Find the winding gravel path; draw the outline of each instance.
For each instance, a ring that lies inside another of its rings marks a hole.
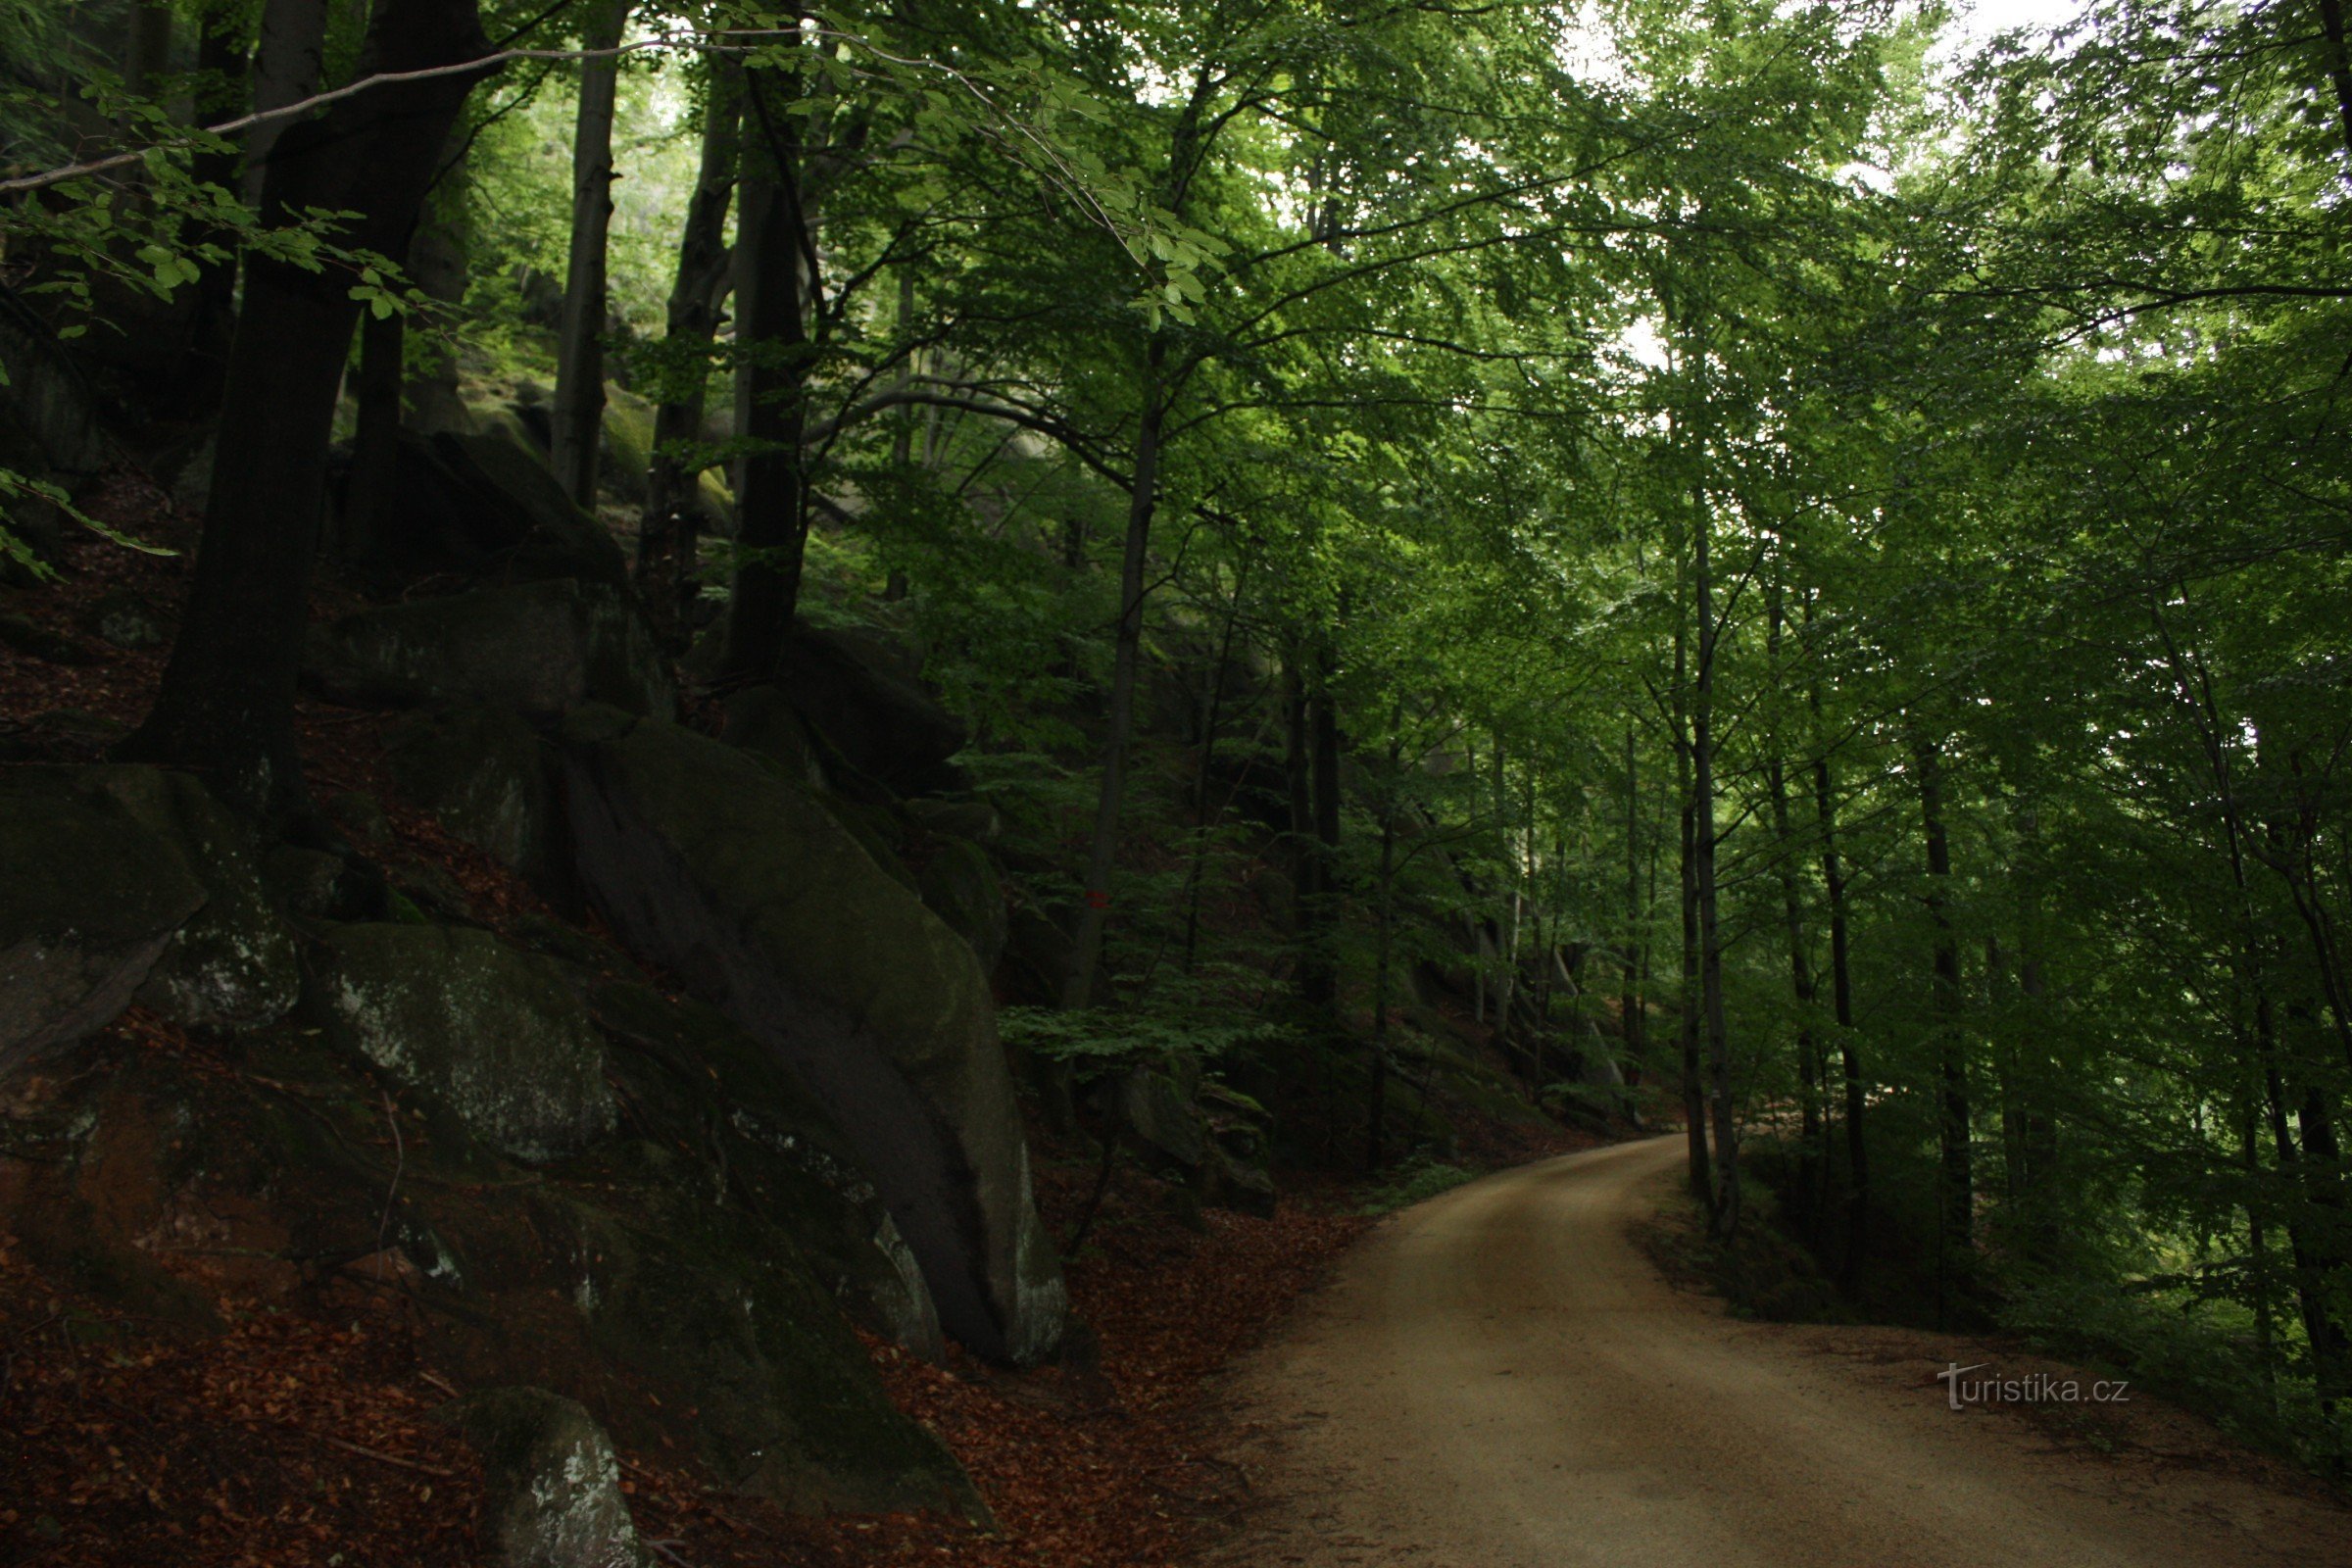
[[[2100,1412],[2112,1455],[2012,1410],[1951,1410],[1935,1376],[1968,1342],[1900,1331],[1774,1326],[1734,1320],[1707,1298],[1670,1287],[1629,1235],[1680,1179],[1680,1135],[1571,1155],[1490,1177],[1395,1217],[1359,1247],[1285,1334],[1239,1374],[1228,1458],[1246,1464],[1260,1501],[1207,1560],[1215,1563],[1501,1568],[1983,1565],[2019,1567],[2352,1565],[2352,1512],[2273,1467],[2230,1453],[2202,1425],[2151,1404]]]

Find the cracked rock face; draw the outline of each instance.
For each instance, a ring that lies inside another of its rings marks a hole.
[[[483,1536],[493,1544],[502,1568],[645,1568],[649,1561],[620,1490],[617,1460],[607,1434],[579,1403],[534,1387],[492,1390],[464,1400],[449,1416],[485,1458]]]
[[[742,752],[675,726],[604,710],[585,711],[566,731],[567,798],[582,885],[633,949],[680,973],[689,989],[768,1048],[840,1125],[924,1275],[944,1328],[980,1354],[1023,1364],[1050,1356],[1060,1336],[1066,1302],[1058,1263],[1034,1210],[1024,1140],[984,974],[970,945],[885,871],[817,799]]]
[[[67,799],[13,792],[0,802],[0,854],[10,870],[0,894],[0,1073],[101,1027],[126,1004],[174,933],[206,900],[202,886],[169,862],[168,846],[122,813]]]
[[[318,982],[318,1005],[333,1041],[447,1104],[475,1136],[512,1157],[536,1163],[575,1152],[613,1130],[616,1109],[604,1076],[604,1043],[585,1006],[551,964],[478,930],[384,923],[342,926],[323,938],[329,954]]]

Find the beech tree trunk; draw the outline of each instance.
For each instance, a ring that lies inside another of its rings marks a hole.
[[[1793,834],[1785,767],[1776,734],[1773,754],[1767,762],[1768,790],[1778,852],[1777,868],[1793,999],[1798,1014],[1796,1048],[1800,1092],[1801,1140],[1797,1184],[1800,1222],[1808,1236],[1816,1235],[1820,1219],[1819,1186],[1824,1174],[1825,1112],[1822,1101],[1823,1071],[1814,1020],[1817,982],[1805,930],[1803,901],[1798,874],[1799,849]],[[1785,606],[1778,579],[1770,587],[1768,601],[1768,649],[1777,683],[1780,666]]]
[[[1090,1006],[1096,988],[1110,899],[1109,886],[1115,866],[1127,750],[1131,736],[1145,600],[1144,579],[1155,508],[1162,423],[1166,413],[1160,386],[1165,345],[1155,333],[1146,351],[1142,376],[1142,409],[1122,564],[1112,683],[1100,796],[1090,847],[1072,968],[1063,997],[1064,1007]]]
[[[1936,1019],[1939,1089],[1939,1257],[1972,1247],[1974,1203],[1971,1111],[1961,1021],[1963,1008],[1959,947],[1949,908],[1951,859],[1943,805],[1940,746],[1924,737],[1913,740],[1913,757],[1921,807],[1928,879],[1926,901],[1934,935],[1931,1005]]]
[[[1288,830],[1288,857],[1292,885],[1292,939],[1302,947],[1309,939],[1316,910],[1313,882],[1317,861],[1311,847],[1313,816],[1308,714],[1302,639],[1295,639],[1284,660],[1282,702],[1285,726],[1285,779]]]
[[[315,95],[321,88],[328,11],[327,0],[265,0],[253,64],[253,107],[258,114],[283,107]],[[274,121],[262,123],[247,133],[244,190],[248,202],[262,202],[272,151],[296,122]]]
[[[573,152],[572,207],[565,287],[558,336],[558,372],[551,420],[553,468],[575,504],[592,512],[595,508],[598,455],[605,403],[603,337],[608,306],[607,268],[613,170],[612,142],[618,60],[607,54],[582,61]],[[610,51],[618,45],[630,7],[629,0],[597,0],[582,38],[587,51]]]
[[[658,634],[672,645],[683,640],[686,606],[694,590],[699,478],[675,455],[680,444],[700,440],[706,409],[710,357],[726,292],[729,255],[723,229],[734,191],[740,136],[742,69],[724,55],[712,56],[706,85],[698,176],[681,236],[675,279],[667,304],[665,392],[658,406],[637,563],[638,587]]]
[[[1681,943],[1679,1034],[1683,1102],[1688,1143],[1688,1173],[1691,1191],[1713,1213],[1717,1200],[1707,1138],[1707,1102],[1700,1049],[1700,950],[1696,858],[1697,815],[1692,778],[1691,750],[1684,704],[1688,686],[1688,638],[1686,626],[1677,624],[1675,652],[1673,741],[1681,805],[1679,873]]]
[[[735,262],[737,318],[736,429],[752,446],[739,465],[737,556],[719,672],[722,683],[755,683],[772,678],[796,613],[806,546],[808,506],[802,456],[809,348],[808,294],[815,242],[802,199],[800,120],[786,113],[769,70],[749,73],[745,152]]]
[[[406,317],[398,313],[378,318],[371,314],[363,319],[356,394],[357,416],[351,467],[344,488],[344,502],[339,517],[340,535],[331,549],[349,561],[371,562],[384,555],[382,507],[389,494],[396,467],[405,377]]]
[[[1312,869],[1307,897],[1311,900],[1313,943],[1301,954],[1301,1000],[1320,1016],[1325,1026],[1336,1031],[1339,1023],[1336,952],[1341,887],[1338,862],[1341,824],[1340,749],[1335,698],[1332,693],[1333,662],[1328,640],[1319,635],[1314,639],[1310,685],[1305,696],[1307,726],[1312,839],[1304,848]]]
[[[1713,808],[1715,753],[1713,699],[1718,635],[1715,621],[1709,522],[1704,495],[1696,495],[1693,533],[1693,584],[1699,647],[1693,686],[1691,743],[1693,828],[1692,850],[1700,948],[1700,984],[1714,1137],[1716,1205],[1713,1209],[1713,1233],[1720,1241],[1735,1235],[1740,1218],[1740,1188],[1722,970],[1723,947],[1718,909],[1717,837]]]
[[[201,770],[221,796],[255,812],[287,813],[307,805],[293,724],[294,697],[335,399],[360,308],[348,295],[357,278],[333,267],[319,273],[256,256],[247,268],[244,310],[231,350],[210,497],[187,608],[153,710],[122,755]],[[384,86],[344,100],[281,136],[270,158],[264,213],[277,220],[311,207],[353,214],[343,240],[377,252],[397,252],[412,229],[450,123],[478,75],[462,74]],[[362,71],[404,71],[457,64],[486,53],[475,0],[378,0],[363,58]]]
[[[1826,754],[1817,754],[1813,766],[1814,790],[1821,844],[1820,855],[1830,932],[1833,1013],[1837,1026],[1843,1085],[1848,1176],[1845,1272],[1849,1280],[1860,1259],[1869,1200],[1869,1177],[1865,1118],[1867,1096],[1855,1024],[1850,963],[1848,901],[1844,870],[1839,853],[1832,769]],[[1817,691],[1811,698],[1818,728],[1819,699]]]
[[[1626,934],[1622,957],[1620,1000],[1620,1037],[1630,1083],[1637,1081],[1645,1049],[1645,1004],[1639,989],[1645,936],[1642,896],[1640,842],[1640,797],[1636,728],[1630,721],[1626,727],[1625,758],[1627,804],[1625,824],[1626,863]]]
[[[235,320],[236,261],[232,254],[218,262],[201,262],[170,405],[190,416],[209,416],[218,406]],[[200,24],[196,65],[202,85],[194,104],[198,123],[208,123],[240,115],[246,109],[248,65],[243,36],[233,17],[212,14]],[[240,188],[240,160],[234,149],[197,154],[191,161],[192,178],[233,194]],[[233,252],[234,239],[227,229],[206,226],[197,236]]]

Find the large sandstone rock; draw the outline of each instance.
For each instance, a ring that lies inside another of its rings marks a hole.
[[[607,711],[582,714],[568,727],[565,773],[581,881],[620,934],[774,1050],[842,1125],[924,1272],[945,1328],[982,1354],[1026,1363],[1051,1353],[1060,1334],[1066,1301],[1057,1263],[1033,1208],[1026,1149],[984,978],[968,945],[876,865],[817,801],[743,753],[676,727]]]
[[[134,999],[180,1024],[258,1030],[286,1015],[300,999],[301,974],[294,935],[267,894],[253,844],[242,823],[190,775],[145,766],[111,766],[86,769],[81,776],[169,843],[178,863],[207,890],[206,904],[173,935]]]
[[[356,563],[378,571],[412,575],[452,572],[478,578],[517,581],[574,577],[620,589],[627,583],[626,556],[603,525],[573,504],[539,456],[502,431],[445,431],[429,436],[404,431],[395,454],[390,493],[380,504],[372,537],[341,539],[341,550]]]
[[[495,1548],[500,1568],[644,1568],[651,1560],[639,1538],[621,1490],[617,1460],[608,1436],[581,1404],[539,1388],[493,1389],[465,1399],[448,1415],[483,1456],[482,1536]]]
[[[831,748],[828,770],[839,787],[861,782],[899,796],[952,787],[958,782],[947,761],[966,740],[964,724],[934,702],[911,677],[904,661],[895,661],[873,640],[849,631],[823,631],[802,626],[788,640],[779,662],[776,685]]]
[[[11,290],[0,287],[0,455],[20,468],[49,469],[68,476],[93,475],[105,468],[115,457],[102,427],[97,398],[45,322]]]
[[[529,723],[513,710],[476,703],[456,703],[405,718],[386,733],[386,753],[393,780],[401,797],[432,813],[453,836],[481,850],[544,889],[559,867],[559,841],[551,761],[544,742]]]
[[[100,1027],[132,999],[182,1024],[250,1029],[268,1026],[290,1010],[300,996],[299,960],[292,933],[266,894],[251,842],[242,823],[189,775],[144,765],[28,769],[11,778],[1,836],[13,829],[29,836],[23,845],[0,845],[0,859],[13,873],[0,891],[0,910],[14,904],[21,921],[34,904],[63,897],[83,906],[76,950],[116,979],[90,990],[88,1006],[47,1037],[49,1045]],[[104,935],[111,928],[145,930],[186,900],[172,889],[198,888],[198,906],[184,914],[151,956],[119,967],[108,952],[134,958]],[[58,966],[68,949],[52,948],[39,968],[70,991],[76,987]],[[33,964],[30,949],[16,955],[18,964]]]
[[[986,1508],[938,1439],[893,1406],[850,1322],[877,1320],[844,1277],[893,1271],[871,1243],[881,1206],[849,1171],[836,1183],[811,1167],[836,1146],[822,1117],[801,1117],[767,1080],[780,1076],[765,1049],[704,1009],[676,1006],[633,983],[608,982],[641,1005],[595,1004],[629,1126],[567,1160],[517,1170],[431,1093],[398,1092],[387,1108],[378,1068],[326,1035],[282,1028],[242,1039],[238,1076],[119,1042],[83,1042],[36,1080],[11,1084],[9,1143],[24,1159],[0,1169],[0,1228],[99,1298],[150,1317],[217,1328],[206,1303],[214,1289],[276,1312],[318,1311],[319,1268],[340,1266],[404,1295],[426,1361],[463,1390],[529,1384],[581,1402],[625,1447],[667,1451],[724,1488],[803,1509],[879,1512],[931,1507],[985,1520]],[[145,1250],[159,1240],[200,1242],[206,1294],[180,1284]]]
[[[1177,1168],[1206,1202],[1270,1216],[1278,1198],[1264,1162],[1261,1130],[1226,1095],[1197,1082],[1190,1093],[1174,1075],[1137,1066],[1110,1085],[1111,1104],[1120,1123],[1157,1162]]]
[[[972,947],[984,973],[993,973],[1004,951],[1008,934],[1009,914],[1003,887],[987,853],[976,843],[959,837],[937,840],[915,875],[923,902]]]
[[[514,1158],[538,1162],[572,1152],[613,1129],[616,1109],[605,1080],[603,1043],[584,1004],[548,961],[506,946],[486,931],[389,923],[345,925],[326,935],[318,1004],[332,1040],[451,1107],[473,1135]]]
[[[46,1051],[100,1029],[126,1006],[177,932],[209,896],[165,837],[147,828],[118,802],[61,770],[40,769],[0,780],[0,1076]]]
[[[492,587],[359,612],[332,625],[314,640],[307,674],[331,696],[364,703],[469,700],[536,715],[558,715],[589,703],[609,704],[633,712],[666,716],[672,710],[672,691],[659,647],[632,605],[620,590],[573,579]]]
[[[595,986],[589,998],[593,1014],[612,1046],[609,1063],[649,1136],[712,1144],[731,1184],[746,1202],[792,1234],[805,1259],[855,1319],[931,1360],[945,1353],[937,1314],[919,1266],[849,1140],[832,1117],[767,1048],[718,1011],[692,1001],[667,999],[644,985],[608,980]],[[710,1115],[714,1098],[724,1102],[723,1118]]]

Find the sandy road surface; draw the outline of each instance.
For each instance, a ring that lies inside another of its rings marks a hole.
[[[1219,1564],[1412,1565],[1416,1568],[1677,1567],[1988,1565],[2352,1566],[2352,1511],[2253,1466],[2214,1458],[2205,1440],[2167,1452],[2161,1436],[2102,1457],[2011,1411],[1950,1411],[1933,1375],[1961,1343],[1890,1332],[1747,1324],[1666,1283],[1628,1234],[1680,1176],[1681,1141],[1673,1138],[1590,1152],[1490,1177],[1396,1217],[1357,1250],[1288,1333],[1245,1368],[1235,1389],[1237,1436],[1227,1453],[1248,1466],[1261,1502],[1209,1559]],[[2162,1432],[2204,1429],[2174,1415]]]

